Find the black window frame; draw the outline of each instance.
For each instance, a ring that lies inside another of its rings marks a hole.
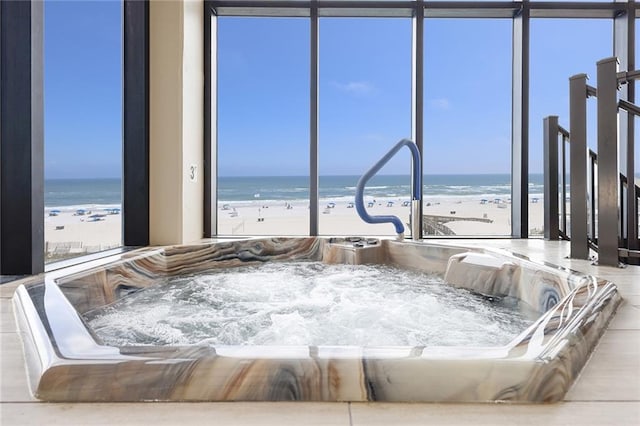
[[[0,275],[28,275],[44,272],[44,179],[43,92],[43,4],[42,0],[18,1],[0,1],[0,126]],[[123,249],[133,246],[145,246],[149,244],[149,0],[122,0],[123,80],[123,112],[122,239]],[[96,255],[76,258],[73,263],[86,261]],[[47,265],[47,270],[56,268],[56,263]],[[68,261],[59,263],[66,266]]]

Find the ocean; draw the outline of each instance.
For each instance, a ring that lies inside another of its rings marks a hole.
[[[264,176],[262,177],[219,177],[218,194],[219,202],[274,201],[299,202],[309,201],[309,181],[307,176]],[[87,206],[112,208],[121,206],[121,179],[49,179],[45,181],[45,207],[49,209],[74,209]],[[462,197],[489,198],[509,198],[511,189],[510,174],[478,174],[476,175],[425,175],[423,179],[423,193],[425,198],[457,198]],[[406,175],[378,175],[369,180],[364,196],[382,199],[410,198],[410,177]],[[339,201],[353,200],[356,185],[360,176],[321,176],[319,184],[320,198],[324,200]],[[543,174],[534,174],[530,176],[529,192],[531,197],[542,197],[543,189]]]
[[[104,208],[113,208],[120,207],[122,196],[121,179],[117,178],[112,178],[108,179],[45,179],[44,194],[45,208],[51,209],[55,208],[66,209],[72,209],[85,207],[89,205],[94,206],[104,206]]]
[[[287,201],[308,200],[309,190],[308,177],[296,176],[283,177],[220,177],[218,193],[220,202],[244,201],[258,198],[265,201],[283,200]],[[511,187],[509,174],[480,174],[478,175],[425,175],[423,183],[423,193],[425,197],[464,197],[473,196],[478,197],[505,198],[510,197]],[[380,199],[410,197],[410,177],[406,175],[381,175],[373,177],[368,183],[365,192],[366,196]],[[319,182],[319,194],[321,199],[336,201],[353,200],[357,183],[360,176],[321,176]],[[529,189],[531,194],[541,195],[543,191],[542,175],[534,175]]]

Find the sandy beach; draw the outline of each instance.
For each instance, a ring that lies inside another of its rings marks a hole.
[[[75,210],[61,210],[53,213],[49,210],[45,211],[45,249],[50,260],[109,249],[121,245],[121,214],[110,212],[103,207],[87,206],[82,216]],[[244,202],[220,203],[218,210],[218,228],[220,236],[309,235],[309,204],[305,202],[292,202],[252,200]],[[444,225],[448,235],[465,236],[507,236],[511,233],[510,200],[499,199],[489,200],[472,197],[436,198],[423,200],[425,224],[434,223]],[[395,236],[395,230],[392,224],[368,224],[361,220],[351,202],[347,200],[320,200],[319,234],[324,235]],[[389,199],[364,201],[368,204],[367,211],[372,215],[394,215],[399,217],[406,226],[405,236],[409,236],[409,226],[410,206],[405,203],[406,199]],[[529,203],[530,229],[532,234],[540,234],[543,226],[543,201],[533,197]]]
[[[218,210],[218,227],[220,235],[308,235],[309,212],[308,204],[266,203],[253,202],[249,203],[228,204]],[[510,203],[505,200],[487,200],[483,202],[479,199],[459,198],[457,199],[436,199],[424,202],[423,213],[425,220],[432,220],[443,224],[453,232],[449,235],[468,236],[509,236],[511,231]],[[320,204],[319,233],[323,235],[364,235],[395,236],[395,230],[392,224],[368,224],[363,221],[349,202],[324,200]],[[410,212],[410,205],[403,205],[403,199],[376,200],[367,210],[370,215],[394,215],[400,218],[406,227],[405,236],[409,233],[408,227]],[[530,229],[542,230],[543,218],[543,202],[530,202]]]
[[[77,255],[101,251],[121,246],[121,214],[109,214],[108,209],[86,206],[82,215],[77,213],[78,209],[72,210],[61,209],[53,211],[49,208],[45,212],[45,248],[46,258],[50,260],[56,260],[71,257]]]

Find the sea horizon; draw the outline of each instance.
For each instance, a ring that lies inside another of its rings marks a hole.
[[[218,203],[259,202],[309,202],[309,176],[218,176]],[[51,178],[45,180],[45,208],[70,210],[91,206],[98,208],[113,208],[121,206],[122,182],[121,178]],[[423,174],[423,190],[424,198],[462,198],[475,197],[510,198],[511,190],[511,175],[508,173],[486,174]],[[409,175],[375,175],[368,183],[365,190],[365,198],[392,199],[410,199],[411,184]],[[338,202],[352,200],[360,175],[320,175],[319,180],[319,199]],[[530,197],[541,197],[543,192],[543,173],[531,173],[530,178],[529,191]]]

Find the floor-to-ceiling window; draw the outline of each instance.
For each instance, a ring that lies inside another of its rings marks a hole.
[[[123,26],[120,20],[128,15],[122,12],[120,0],[91,2],[59,1],[45,2],[45,131],[46,147],[45,172],[46,181],[45,235],[48,260],[94,251],[121,244],[120,230],[113,226],[119,219],[119,191],[113,183],[120,179],[119,162],[121,146],[118,118],[122,116],[121,100],[115,101],[122,91],[122,82],[113,82],[121,75],[123,51],[117,51],[122,45],[121,32],[143,27],[144,16],[140,15],[137,25]],[[530,2],[497,4],[493,2],[450,2],[445,5],[422,2],[374,5],[369,2],[350,1],[310,4],[296,1],[272,3],[248,0],[235,2],[206,1],[215,12],[215,21],[221,21],[235,15],[252,16],[259,20],[272,20],[276,16],[296,17],[310,29],[314,10],[323,19],[362,17],[392,19],[412,18],[415,24],[424,5],[426,19],[471,17],[487,19],[504,18],[507,22],[514,18],[531,24],[531,31],[522,38],[506,36],[513,44],[513,52],[523,51],[521,41],[531,47],[530,62],[514,63],[514,69],[521,65],[530,78],[522,81],[526,86],[530,100],[522,99],[523,110],[530,109],[529,122],[522,125],[522,131],[528,133],[530,146],[526,153],[530,159],[531,175],[541,172],[541,122],[544,115],[557,114],[565,126],[566,111],[559,111],[567,103],[566,96],[545,101],[547,81],[565,87],[568,76],[576,71],[593,75],[593,62],[613,54],[612,43],[613,19],[638,10],[635,2],[600,2],[577,7],[560,3]],[[84,194],[71,194],[65,202],[54,184],[66,179],[85,180]],[[310,65],[317,65],[307,49],[295,74],[309,73]],[[307,157],[295,164],[305,164],[318,153],[310,148],[311,137],[304,135]],[[532,214],[528,229],[532,235],[539,235],[542,225]],[[9,247],[16,238],[3,231],[3,247]],[[300,171],[296,169],[285,173],[305,176],[314,181],[311,171]],[[533,177],[529,186],[531,198],[540,192]],[[79,240],[67,232],[76,229],[75,225],[84,227]],[[31,168],[38,175],[38,161],[42,156],[34,149],[35,161]],[[309,40],[296,37],[285,40],[290,45],[300,41],[307,46]],[[519,126],[513,126],[513,144],[518,145]],[[428,121],[428,92],[425,92],[424,119]],[[135,87],[143,87],[145,78],[142,71]],[[305,201],[309,201],[309,208],[317,200],[313,193]],[[14,142],[8,138],[3,138],[3,149]],[[308,190],[309,183],[305,183],[293,191]],[[3,157],[5,162],[19,150],[8,150],[12,153]],[[429,53],[425,51],[425,69],[430,62]],[[109,184],[99,188],[98,182],[87,183],[91,179]],[[261,192],[253,192],[254,201],[262,197]],[[140,110],[138,123],[144,121],[144,111]],[[13,102],[4,90],[3,101]],[[575,27],[573,22],[584,22],[584,28]],[[429,155],[428,141],[425,140],[425,157]],[[303,113],[308,119],[310,110],[307,104]],[[28,197],[32,188],[25,188],[22,194]],[[226,166],[228,162],[221,156],[219,165]],[[560,77],[547,77],[551,69]],[[285,149],[286,155],[297,155],[293,150]],[[108,226],[112,231],[102,232],[100,226]],[[430,82],[428,74],[423,75],[426,86]],[[521,103],[518,98],[514,105],[514,112]],[[86,81],[99,82],[93,88]],[[136,57],[145,57],[142,48]],[[29,207],[24,203],[24,213],[28,214]],[[428,175],[430,166],[426,164],[424,172]],[[462,51],[464,56],[471,54],[468,49]],[[581,21],[572,18],[596,18]],[[434,129],[425,128],[425,136]],[[218,146],[223,157],[225,147]],[[220,127],[215,127],[216,134],[224,129]],[[626,37],[623,29],[617,36]],[[213,234],[224,233],[215,228]],[[512,124],[520,117],[511,117]],[[303,90],[308,96],[308,84]],[[556,49],[563,46],[561,55]],[[29,90],[26,83],[20,88]],[[545,62],[539,58],[553,58]],[[246,35],[251,38],[251,27]],[[447,84],[456,84],[451,78]],[[131,5],[139,2],[125,1]],[[144,151],[139,157],[144,161]],[[286,209],[287,201],[281,204]],[[309,220],[314,220],[310,211]]]
[[[44,3],[44,130],[45,154],[44,158],[45,192],[45,261],[49,262],[100,251],[122,245],[121,206],[122,200],[122,2],[117,0],[88,2],[72,1],[48,1]]]
[[[308,235],[309,228],[309,20],[290,18],[250,18],[219,18],[217,28],[218,49],[217,148],[218,168],[217,199],[218,235]]]
[[[282,62],[275,52],[263,60],[252,79],[260,79],[263,72],[268,86],[278,86],[280,74],[290,76],[287,84],[296,85],[299,76],[308,84],[300,86],[300,118],[291,113],[289,122],[294,130],[304,120],[304,155],[294,148],[287,151],[297,166],[306,168],[299,186],[293,186],[293,191],[311,190],[317,176],[319,193],[308,192],[307,207],[312,210],[299,223],[311,222],[305,232],[324,235],[393,234],[391,225],[364,225],[355,213],[351,199],[358,177],[400,138],[415,135],[423,148],[423,236],[453,235],[480,236],[543,235],[542,159],[542,117],[550,114],[567,115],[556,107],[568,103],[568,79],[574,68],[612,54],[613,16],[626,7],[610,3],[582,7],[534,2],[522,4],[487,2],[436,4],[366,4],[354,1],[307,6],[293,1],[271,6],[260,2],[220,3],[210,1],[217,30],[218,107],[217,144],[217,235],[263,234],[255,229],[247,230],[233,204],[223,197],[229,165],[234,164],[230,152],[229,133],[254,131],[259,125],[246,118],[241,125],[225,118],[223,110],[229,90],[222,71],[233,58],[224,56],[224,27],[226,20],[295,21],[305,22],[303,35],[291,36],[286,44],[293,50],[301,42],[295,71],[289,67],[273,78],[270,61],[293,66],[290,58]],[[409,155],[398,154],[376,178],[388,181],[370,183],[365,196],[367,208],[386,215],[393,211],[405,223],[409,223]],[[296,205],[282,196],[278,201],[284,211],[276,214],[284,218],[273,234],[298,234]],[[262,51],[278,51],[278,40],[254,34],[259,25],[245,27],[235,40],[250,38],[249,49],[270,42]],[[261,223],[263,191],[256,188],[250,200],[257,225]],[[281,168],[288,175],[299,173],[284,162]],[[228,218],[237,219],[237,224],[225,227]],[[251,104],[255,93],[242,96]],[[586,22],[586,27],[575,27],[574,22]],[[253,145],[246,145],[246,152],[255,151]],[[281,145],[269,142],[275,152]],[[317,57],[313,42],[319,41]],[[269,110],[256,101],[262,112]],[[398,182],[388,180],[399,174]],[[567,89],[563,95],[557,84]]]
[[[383,156],[396,142],[411,136],[411,20],[406,18],[387,19],[379,18],[321,18],[319,28],[319,165],[320,179],[319,186],[320,200],[319,231],[321,235],[395,235],[395,228],[391,223],[369,224],[359,218],[354,207],[355,188],[359,178]],[[368,183],[364,192],[366,207],[371,215],[396,215],[405,223],[409,222],[411,191],[411,157],[408,150],[402,150]]]
[[[425,60],[424,109],[424,222],[426,235],[504,236],[511,235],[511,19],[426,19],[424,27]]]
[[[569,130],[569,77],[578,74],[587,74],[589,85],[596,86],[596,61],[613,56],[612,19],[532,19],[531,24],[530,123],[529,133],[530,137],[530,183],[529,190],[531,199],[541,201],[529,204],[529,236],[542,236],[544,231],[543,208],[543,118],[552,115],[558,116],[559,124]],[[597,153],[596,118],[596,99],[590,98],[587,102],[587,147]],[[568,147],[566,145],[567,159],[567,166],[569,166]],[[567,220],[567,230],[570,226],[570,216]],[[570,186],[566,190],[570,200]]]

